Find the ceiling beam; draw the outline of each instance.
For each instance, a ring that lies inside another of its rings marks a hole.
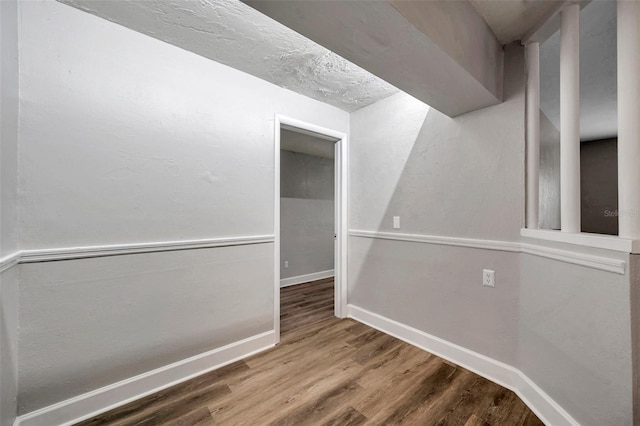
[[[522,44],[525,45],[534,42],[543,43],[560,29],[560,12],[569,5],[575,4],[579,4],[581,9],[587,6],[592,0],[566,0],[566,1],[558,3],[557,6],[549,10],[547,14],[529,31],[522,37]]]
[[[452,117],[502,102],[502,79],[503,55],[502,48],[485,22],[468,2],[382,1],[365,2],[344,0],[332,1],[291,1],[243,0],[247,4],[392,84],[443,113]]]

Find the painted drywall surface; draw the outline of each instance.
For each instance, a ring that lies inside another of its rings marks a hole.
[[[557,0],[538,2],[512,1],[504,1],[468,0],[471,4],[485,20],[492,30],[499,42],[503,44],[508,44],[515,41],[520,40],[535,27],[541,24],[551,13],[557,9],[562,0]]]
[[[280,194],[282,198],[316,199],[321,200],[334,200],[334,159],[326,158],[283,150],[281,150],[281,190]]]
[[[18,279],[19,267],[15,266],[0,273],[0,426],[12,426],[17,413],[18,375]]]
[[[352,111],[380,100],[398,91],[395,87],[343,58],[237,0],[218,0],[186,1],[180,0],[160,1],[60,0],[66,3],[148,35],[162,40],[302,94],[348,111]]]
[[[634,424],[632,420],[632,387],[630,311],[629,302],[629,275],[620,275],[569,264],[526,254],[521,254],[521,265],[519,315],[519,351],[518,368],[542,389],[581,424],[586,426]],[[607,255],[628,260],[629,255],[610,253]]]
[[[555,229],[559,230],[561,225],[560,220],[560,133],[553,124],[546,116],[544,112],[540,111],[540,159],[539,182],[539,224],[542,229]]]
[[[0,2],[0,258],[13,255],[18,249],[17,205],[18,133],[18,21],[17,2],[13,0]],[[17,378],[18,302],[17,291],[19,266],[15,265],[0,273],[0,426],[12,425],[17,413]]]
[[[524,186],[524,81],[523,56],[521,47],[508,47],[506,55],[505,103],[453,119],[446,117],[407,95],[396,95],[352,114],[350,155],[351,161],[351,229],[498,240],[517,241],[524,219],[524,202],[522,190]],[[518,257],[511,253],[405,242],[395,242],[351,237],[349,249],[349,302],[361,307],[510,364],[514,364],[517,344]],[[496,270],[496,288],[481,287],[481,275],[484,268]],[[400,216],[401,229],[392,229],[392,216]]]
[[[281,150],[281,222],[280,227],[281,261],[280,278],[287,278],[334,269],[334,159],[326,158]],[[288,261],[288,267],[284,267],[284,261]]]
[[[632,342],[632,356],[633,378],[633,406],[634,420],[633,424],[640,423],[640,255],[635,254],[630,256],[630,276],[631,280],[630,284],[631,292],[631,320]]]
[[[518,254],[494,251],[418,243],[351,237],[349,243],[349,303],[387,317],[464,347],[512,365],[516,362],[517,346]],[[496,270],[496,288],[482,286],[482,268]]]
[[[334,204],[332,200],[320,200],[289,198],[281,198],[281,262],[280,275],[281,279],[289,278],[334,269]],[[284,261],[288,261],[288,268],[284,267]]]
[[[21,249],[39,249],[273,234],[274,118],[276,112],[348,134],[349,115],[342,111],[55,1],[20,2],[21,95],[20,202]],[[42,263],[23,266],[20,291],[20,413],[26,412],[263,331],[273,328],[273,244]]]
[[[317,137],[285,129],[281,129],[280,136],[280,146],[282,150],[317,156],[327,158],[335,158],[335,142],[333,141],[321,139]]]
[[[108,257],[60,262],[38,263],[22,265],[20,289],[19,395],[19,412],[24,413],[109,384],[271,329],[273,318],[273,243],[243,246]]]
[[[508,71],[505,76],[505,91],[506,101],[502,104],[451,119],[405,94],[398,94],[353,113],[351,124],[351,183],[350,202],[351,228],[376,231],[392,231],[392,216],[401,216],[401,229],[395,232],[516,241],[524,221],[522,189],[524,185],[523,169],[524,105],[522,55],[519,48],[509,47],[507,55]]]
[[[411,23],[467,70],[492,93],[496,94],[498,98],[502,97],[502,89],[503,54],[502,47],[485,21],[470,2],[452,2],[432,1],[428,2],[395,0],[388,1]]]
[[[368,2],[348,1],[305,1],[289,2],[241,0],[253,7],[371,72],[449,116],[455,116],[499,103],[501,99],[500,86],[495,73],[501,71],[499,63],[501,54],[484,56],[475,51],[482,42],[467,44],[468,24],[477,37],[488,37],[489,50],[497,47],[497,42],[482,20],[478,18],[468,23],[464,14],[449,17],[450,21],[455,21],[456,39],[450,43],[458,49],[449,52],[444,43],[441,47],[419,28],[417,23],[412,22],[387,1]],[[459,51],[466,51],[475,65],[479,65],[482,72],[478,73],[459,63],[455,58],[464,57]],[[429,15],[422,13],[423,25],[438,27],[445,24],[430,22]],[[416,2],[429,9],[432,2]],[[479,18],[473,8],[462,7]],[[481,23],[482,27],[479,32],[476,25]],[[460,21],[466,22],[459,26]]]
[[[17,2],[12,0],[0,2],[0,186],[0,258],[12,254],[17,251],[18,230],[17,221],[18,133],[18,26]]]
[[[583,232],[618,235],[618,169],[617,138],[591,141],[581,143],[580,150],[581,227]]]
[[[205,238],[220,236],[273,234],[273,125],[276,112],[339,131],[348,131],[348,113],[310,99],[60,3],[47,1],[22,4],[21,49],[21,184],[20,215],[22,248],[29,249]]]

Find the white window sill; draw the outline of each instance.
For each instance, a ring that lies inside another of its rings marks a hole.
[[[628,253],[640,253],[640,241],[621,238],[617,236],[613,236],[587,233],[569,233],[556,230],[529,229],[524,228],[520,232],[520,236],[534,239],[564,243],[578,245],[585,247],[590,247]]]

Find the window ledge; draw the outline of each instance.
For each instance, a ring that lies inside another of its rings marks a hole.
[[[627,253],[640,253],[640,241],[636,240],[626,239],[614,236],[586,233],[570,233],[553,230],[532,229],[522,228],[520,234],[522,237],[578,245],[582,246],[609,250]]]

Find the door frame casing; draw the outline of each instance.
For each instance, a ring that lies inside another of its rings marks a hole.
[[[347,252],[348,230],[348,138],[347,134],[276,113],[274,123],[274,238],[274,327],[277,344],[280,340],[280,248],[281,244],[280,231],[280,186],[281,170],[280,149],[281,145],[280,138],[281,128],[309,135],[334,142],[335,146],[334,171],[335,177],[334,208],[335,215],[334,270],[334,312],[336,317],[344,319],[347,315]]]

